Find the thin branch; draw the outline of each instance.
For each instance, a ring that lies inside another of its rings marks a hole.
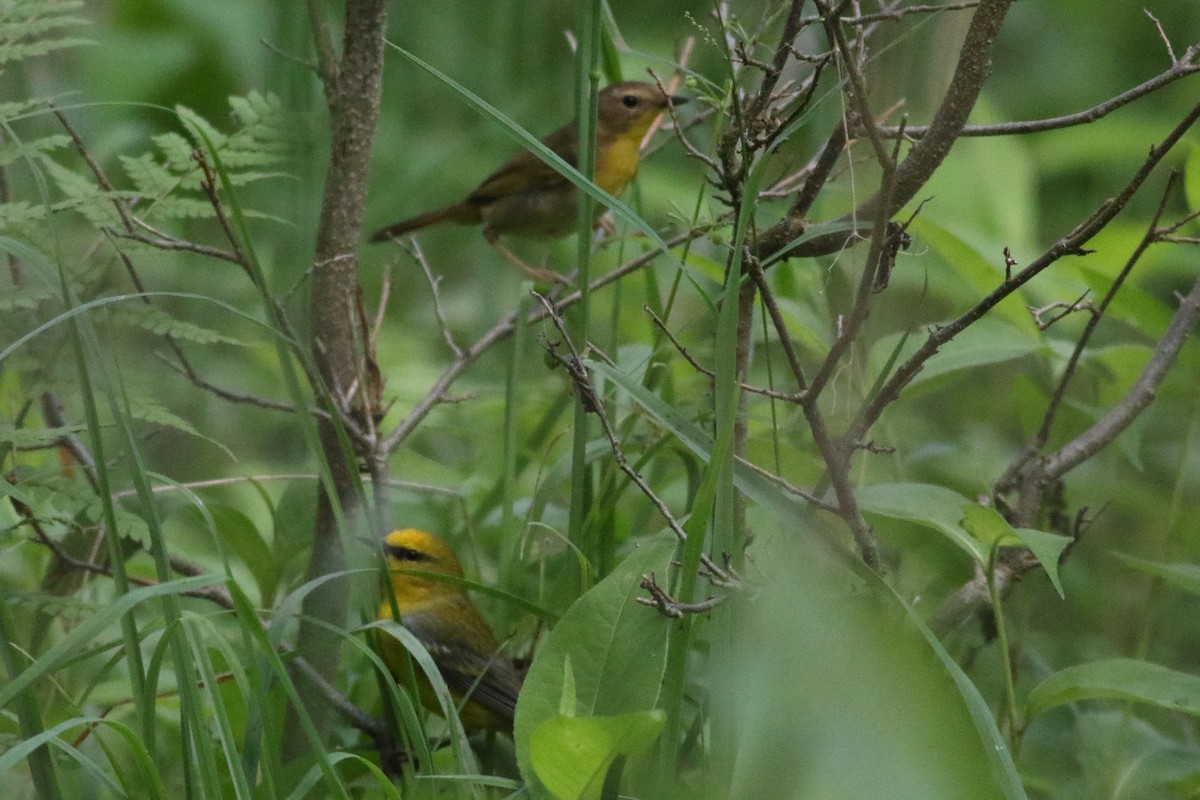
[[[252,395],[237,393],[218,386],[202,378],[194,369],[188,361],[182,359],[179,364],[169,360],[161,354],[156,354],[167,366],[185,377],[199,388],[229,402],[289,413],[295,413],[296,409],[289,404]],[[328,413],[322,409],[312,407],[308,411],[317,416],[328,418]]]
[[[1173,64],[1178,62],[1172,44],[1167,36],[1159,19],[1151,13],[1149,9],[1142,9],[1147,17],[1153,22],[1169,56]]]
[[[826,0],[813,0],[820,13],[827,35],[831,43],[841,56],[841,62],[847,78],[847,87],[851,106],[858,118],[856,127],[862,128],[866,133],[878,162],[883,169],[890,172],[895,169],[895,164],[889,155],[874,119],[867,97],[866,81],[846,39],[844,31],[837,21],[837,11],[827,5]]]
[[[388,723],[384,720],[365,713],[323,677],[315,667],[302,657],[297,656],[290,660],[308,680],[314,683],[333,707],[356,728],[369,735],[377,742],[386,740],[390,741],[391,731]]]
[[[1031,306],[1026,306],[1040,331],[1045,331],[1063,319],[1079,311],[1087,311],[1093,314],[1098,313],[1095,305],[1085,300],[1092,291],[1089,287],[1073,302],[1061,301],[1055,301],[1039,307]],[[1044,315],[1056,309],[1060,312],[1045,320]]]
[[[896,399],[905,386],[917,375],[924,365],[942,346],[979,319],[993,307],[1065,255],[1085,255],[1084,245],[1109,224],[1123,209],[1158,164],[1200,117],[1200,105],[1198,103],[1149,155],[1120,193],[1106,201],[1091,215],[1032,262],[1003,283],[954,320],[933,330],[913,355],[898,366],[846,435],[852,440],[861,440],[876,421],[884,408]]]
[[[1084,352],[1105,312],[1135,266],[1154,240],[1158,224],[1165,210],[1166,204],[1179,176],[1178,171],[1173,171],[1168,178],[1159,204],[1142,238],[1111,285],[1085,326],[1069,358],[1049,403],[1040,428],[1033,438],[1032,447],[1039,451],[1049,439],[1054,420]]]
[[[647,305],[642,308],[650,316],[654,325],[661,330],[682,357],[698,372],[711,379],[715,379],[715,372],[696,361],[687,348],[680,343],[670,331],[662,320]],[[797,402],[800,397],[797,393],[786,393],[742,382],[738,382],[739,387],[745,391],[752,393],[787,402]]]
[[[662,615],[672,619],[682,618],[686,614],[698,614],[710,612],[727,599],[729,594],[716,595],[704,601],[693,603],[682,602],[671,597],[668,592],[659,585],[653,572],[643,575],[639,584],[641,588],[647,591],[651,597],[640,597],[634,598],[640,603],[649,607],[656,608]]]
[[[1082,111],[1071,114],[1046,119],[966,126],[958,134],[965,137],[984,137],[1028,134],[1061,129],[1096,121],[1127,104],[1153,92],[1179,79],[1200,71],[1200,43],[1187,48],[1182,59],[1173,62],[1171,67],[1159,75],[1104,102]],[[904,135],[914,139],[920,139],[928,134],[930,126],[910,126]],[[899,127],[881,128],[882,135],[892,138],[900,135]]]
[[[194,253],[206,257],[214,258],[236,264],[241,265],[237,255],[230,251],[177,238],[154,229],[138,217],[132,217],[130,221],[139,226],[154,231],[154,235],[147,235],[131,231],[124,231],[113,229],[106,229],[112,236],[132,240],[162,250]]]
[[[33,531],[38,542],[49,549],[60,562],[74,569],[111,578],[113,574],[110,567],[75,558],[49,536],[38,521],[30,515],[25,515],[25,521]],[[227,609],[233,609],[233,603],[228,591],[221,587],[215,585],[198,589],[181,592],[182,595],[213,602]],[[155,586],[160,582],[134,574],[127,574],[127,581],[140,586]],[[192,575],[206,574],[198,566],[186,574]],[[172,559],[172,567],[178,561],[191,567],[190,562]]]
[[[596,391],[587,370],[564,325],[561,318],[551,303],[543,295],[533,292],[534,296],[539,300],[570,353],[569,357],[561,356],[552,345],[546,348],[548,354],[563,366],[580,396],[580,401],[585,409],[595,414],[608,441],[618,467],[656,508],[674,534],[682,542],[687,541],[687,534],[664,501],[657,495],[645,480],[630,464],[607,416],[603,400]],[[736,585],[737,580],[731,571],[717,566],[706,554],[701,553],[701,563],[715,579],[725,585]]]
[[[509,312],[471,345],[462,350],[462,354],[451,363],[424,396],[386,438],[380,444],[382,451],[389,454],[395,451],[412,433],[436,406],[446,402],[450,388],[460,375],[476,360],[494,345],[512,335],[516,326],[516,312]],[[661,247],[655,247],[595,280],[589,285],[589,292],[594,292],[647,265],[665,251]],[[707,232],[706,226],[679,234],[666,242],[668,249],[687,243]],[[555,301],[556,309],[564,309],[579,302],[581,293],[577,290]],[[526,325],[545,320],[548,316],[544,309],[534,309],[527,318]]]
[[[970,9],[979,5],[980,0],[968,0],[964,2],[957,2],[938,5],[925,5],[909,6],[892,10],[854,16],[838,17],[840,23],[847,26],[860,26],[865,24],[886,21],[901,21],[907,17],[919,14],[932,14],[950,11]],[[805,22],[815,22],[820,20],[819,16],[805,17]]]
[[[803,220],[832,174],[833,169],[847,144],[847,134],[845,122],[841,121],[832,131],[802,188],[797,194],[788,216],[798,220]],[[796,231],[796,237],[804,231]]]
[[[917,142],[897,169],[895,185],[888,195],[876,194],[837,222],[849,222],[865,228],[879,216],[888,216],[911,200],[942,163],[966,121],[990,72],[992,47],[1013,0],[981,0],[974,13],[959,54],[959,59],[948,89],[924,137]],[[755,245],[755,253],[767,263],[771,263],[775,254],[787,251],[788,258],[809,257],[839,252],[859,235],[858,231],[836,231],[812,238],[793,248],[793,241],[804,232],[805,222],[790,213],[761,234]]]
[[[1200,279],[1198,279],[1180,305],[1146,366],[1122,401],[1085,432],[1042,460],[1041,470],[1047,478],[1057,478],[1085,461],[1112,442],[1153,401],[1156,392],[1200,317]]]
[[[456,359],[463,357],[463,351],[454,339],[446,320],[442,307],[439,289],[441,279],[434,276],[432,271],[416,239],[410,237],[408,246],[405,248],[421,267],[429,285],[432,297],[435,317],[441,330],[444,341]]]
[[[690,36],[685,39],[677,61],[677,66],[668,84],[664,86],[653,70],[647,70],[655,84],[668,97],[674,95],[682,80],[685,69],[691,57],[695,42],[695,37]],[[644,154],[647,150],[651,141],[662,126],[664,118],[660,115],[655,117],[639,144],[639,150]],[[676,130],[682,139],[682,128],[676,124]],[[673,109],[673,103],[668,103],[668,108]],[[671,119],[676,122],[675,116],[672,112]]]

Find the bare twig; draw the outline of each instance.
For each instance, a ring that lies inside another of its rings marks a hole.
[[[141,227],[154,231],[154,235],[147,235],[131,231],[109,230],[111,235],[135,241],[162,250],[194,253],[205,257],[214,258],[236,264],[241,265],[238,256],[234,252],[177,238],[154,229],[138,217],[131,217],[132,222]]]
[[[1039,307],[1031,306],[1026,306],[1032,315],[1039,330],[1045,331],[1058,322],[1077,311],[1085,310],[1093,314],[1097,313],[1097,306],[1085,300],[1091,291],[1089,287],[1074,302],[1060,301],[1055,301]],[[1044,315],[1058,309],[1060,313],[1056,314],[1048,319],[1044,319]]]
[[[630,479],[655,507],[679,540],[686,541],[688,536],[665,502],[657,495],[645,480],[630,464],[606,414],[603,400],[596,391],[584,364],[557,312],[545,297],[535,292],[534,296],[539,300],[570,354],[569,358],[559,354],[554,346],[547,346],[547,353],[563,366],[580,396],[580,401],[583,407],[597,416],[619,469]],[[707,555],[701,553],[701,563],[715,579],[725,585],[736,585],[737,579],[730,571],[717,566]]]
[[[910,201],[938,168],[954,143],[977,99],[990,70],[992,47],[1013,0],[981,0],[975,11],[959,54],[959,60],[947,91],[931,125],[897,169],[894,185],[887,194],[878,193],[840,220],[865,229],[880,216],[887,216]],[[759,235],[754,252],[768,264],[787,249],[789,258],[823,255],[838,252],[860,234],[856,231],[838,230],[809,239],[799,245],[792,244],[804,230],[805,222],[791,213]]]
[[[696,371],[711,379],[715,378],[715,372],[696,361],[689,351],[674,336],[663,321],[647,305],[642,308],[650,316],[653,323],[664,334],[679,353]],[[799,395],[795,393],[786,393],[753,385],[743,382],[739,382],[739,387],[745,391],[788,402],[795,402],[799,399]]]
[[[1196,105],[1153,150],[1120,193],[1103,204],[1091,215],[1042,254],[954,320],[933,330],[913,355],[897,367],[848,433],[850,439],[861,440],[873,425],[884,408],[896,399],[905,386],[917,375],[924,365],[943,345],[979,319],[1001,301],[1064,256],[1085,254],[1084,245],[1119,214],[1158,164],[1200,117],[1200,105]]]
[[[1158,223],[1165,209],[1166,203],[1178,177],[1178,172],[1172,172],[1169,178],[1157,209],[1143,236],[1085,326],[1059,379],[1045,411],[1041,425],[1026,447],[996,483],[996,491],[1002,493],[1023,482],[1022,475],[1029,471],[1040,472],[1041,465],[1034,465],[1031,461],[1049,440],[1052,427],[1083,353],[1103,315],[1132,270],[1155,239]],[[1019,514],[1024,524],[1032,524],[1031,516],[1035,505],[1040,506],[1040,499],[1028,495],[1019,504]]]
[[[408,414],[380,444],[382,451],[390,454],[404,442],[435,407],[447,401],[450,388],[460,375],[476,360],[493,346],[511,336],[516,327],[516,312],[509,312],[471,345],[462,350],[462,354],[450,364],[421,400],[410,410]],[[664,252],[661,248],[655,247],[591,282],[589,291],[594,292],[644,267]],[[709,228],[703,227],[679,234],[666,242],[669,249],[700,237]],[[580,292],[576,290],[555,301],[555,307],[561,310],[580,302]],[[528,315],[526,325],[546,320],[548,316],[544,309],[535,309]]]
[[[455,341],[448,325],[443,311],[439,289],[441,277],[435,277],[418,243],[415,238],[410,238],[408,244],[405,248],[421,267],[424,273],[430,288],[434,306],[434,313],[442,333],[443,338],[447,346],[456,359],[460,358],[464,355],[461,348]]]
[[[108,577],[113,577],[112,569],[108,566],[75,558],[50,537],[35,518],[27,515],[25,521],[33,531],[37,541],[51,551],[59,561],[74,569]],[[220,586],[215,585],[179,593],[185,596],[211,601],[227,609],[233,609],[233,602],[227,590]],[[172,568],[183,566],[187,571],[181,574],[198,575],[205,574],[204,570],[182,559],[171,558]],[[133,574],[126,575],[128,581],[139,586],[151,586],[158,585],[158,581]]]
[[[668,592],[659,585],[653,572],[648,575],[643,575],[639,585],[650,594],[650,597],[636,597],[637,602],[647,606],[655,608],[663,615],[669,618],[676,619],[682,618],[686,614],[698,614],[710,612],[728,598],[729,594],[722,594],[711,597],[704,601],[692,603],[682,602],[671,597]]]
[[[1157,389],[1173,364],[1181,348],[1200,317],[1200,278],[1182,300],[1167,329],[1146,366],[1122,401],[1085,432],[1042,460],[1041,469],[1046,477],[1055,478],[1074,468],[1111,443],[1153,400]]]
[[[1171,67],[1153,78],[1106,101],[1079,112],[1046,119],[979,125],[964,126],[958,134],[965,137],[981,137],[1019,135],[1062,129],[1097,121],[1110,113],[1179,79],[1200,72],[1200,44],[1188,48],[1181,59],[1174,60]],[[927,134],[930,126],[910,126],[904,135],[917,140]],[[889,138],[901,135],[898,128],[882,128],[881,133]]]
[[[838,21],[845,26],[857,26],[884,21],[901,21],[907,17],[919,14],[932,14],[950,11],[970,9],[979,5],[979,0],[967,0],[963,2],[956,2],[937,5],[922,5],[908,6],[867,14],[862,14],[855,16],[839,16]],[[806,23],[819,21],[820,17],[814,16],[805,18]]]
[[[876,158],[882,168],[890,172],[895,169],[895,164],[885,146],[871,111],[867,97],[866,81],[851,50],[843,29],[837,20],[837,12],[824,0],[814,0],[816,6],[819,11],[829,40],[841,56],[841,65],[847,77],[846,87],[851,106],[857,118],[856,127],[865,131],[870,142]]]

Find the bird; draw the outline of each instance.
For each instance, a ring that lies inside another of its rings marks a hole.
[[[458,707],[464,729],[511,732],[516,704],[524,677],[500,651],[500,644],[475,604],[459,584],[407,572],[413,570],[461,579],[464,574],[455,553],[442,539],[430,533],[412,528],[392,531],[384,538],[383,547],[390,579],[390,594],[385,590],[378,615],[383,619],[393,619],[392,598],[400,615],[399,622],[421,642],[434,661]],[[409,669],[407,651],[399,640],[387,635],[379,637],[381,654],[392,675],[403,684],[414,671],[417,675],[417,694],[424,705],[435,713],[443,714],[438,698],[423,671]]]
[[[393,224],[375,231],[368,239],[374,243],[390,240],[416,230],[443,223],[482,224],[483,238],[534,281],[565,280],[556,272],[530,267],[499,240],[500,235],[557,240],[570,234],[576,228],[578,188],[531,151],[520,151],[490,175],[461,201]],[[641,141],[652,123],[668,106],[686,103],[686,97],[669,95],[657,85],[643,82],[618,82],[598,92],[593,181],[611,195],[618,196],[635,177],[639,163]],[[578,135],[576,122],[569,122],[540,141],[574,168],[578,166]],[[601,204],[595,204],[596,219],[606,210]]]

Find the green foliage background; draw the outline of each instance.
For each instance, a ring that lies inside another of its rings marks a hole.
[[[288,402],[266,313],[248,280],[231,264],[124,243],[156,301],[152,312],[123,297],[134,292],[112,242],[94,227],[117,222],[50,114],[6,116],[6,144],[47,140],[61,173],[38,158],[5,157],[9,199],[28,201],[27,218],[0,217],[0,234],[43,254],[24,263],[35,279],[0,299],[0,421],[13,488],[0,506],[0,561],[10,681],[88,619],[102,619],[101,632],[35,682],[29,696],[44,727],[82,716],[157,734],[161,752],[186,752],[186,713],[236,754],[247,731],[265,730],[265,782],[250,790],[214,755],[210,774],[168,761],[139,765],[134,744],[96,735],[54,755],[65,796],[116,797],[150,786],[152,796],[285,797],[296,776],[270,770],[285,699],[248,622],[186,597],[180,620],[139,605],[143,650],[165,673],[153,704],[132,684],[109,579],[59,583],[15,504],[35,506],[64,547],[103,516],[92,492],[62,473],[54,450],[21,450],[54,438],[34,399],[48,389],[68,399],[68,424],[84,426],[74,349],[57,290],[59,271],[81,301],[111,298],[91,311],[98,360],[116,373],[145,466],[164,490],[151,514],[133,498],[130,453],[114,443],[111,471],[129,573],[153,578],[155,564],[135,547],[161,533],[171,552],[233,579],[279,639],[288,637],[312,528],[314,457],[290,414],[220,401],[165,365],[162,333],[170,331],[205,378],[237,392]],[[982,496],[1032,433],[1084,320],[1079,314],[1041,333],[1023,307],[1102,294],[1142,235],[1165,184],[1162,173],[1082,258],[1062,262],[931,363],[871,434],[892,452],[861,457],[858,485],[884,488],[868,510],[890,564],[885,586],[830,552],[850,545],[836,518],[754,500],[747,511],[754,538],[742,571],[754,589],[694,624],[678,782],[664,778],[653,756],[632,759],[628,778],[651,796],[776,796],[780,785],[802,798],[1020,797],[990,751],[978,711],[1006,716],[1000,648],[972,621],[932,646],[917,623],[973,574],[973,559],[935,524],[940,507],[897,512],[909,483],[956,491],[965,506]],[[1097,673],[1045,688],[1012,757],[1029,798],[1191,798],[1200,791],[1196,738],[1200,538],[1199,350],[1193,336],[1151,408],[1115,444],[1067,478],[1063,508],[1093,520],[1060,568],[1062,598],[1043,569],[1029,574],[1003,604],[1019,699],[1060,670],[1098,662]],[[88,44],[3,65],[3,101],[52,96],[120,190],[161,197],[147,218],[182,238],[223,246],[187,161],[187,107],[218,136],[250,128],[253,142],[239,161],[236,140],[224,152],[268,286],[302,335],[329,126],[310,60],[310,29],[299,4],[174,0],[117,0],[78,7]],[[571,393],[562,370],[549,370],[540,345],[557,334],[542,324],[489,350],[459,381],[392,460],[391,522],[436,531],[453,541],[474,580],[529,601],[554,620],[582,602],[556,639],[527,608],[493,595],[474,595],[496,630],[523,657],[539,645],[597,657],[608,652],[566,638],[620,603],[632,636],[666,641],[672,625],[633,602],[635,583],[589,589],[665,527],[656,510],[613,468],[604,440],[594,443],[595,494],[589,536],[611,536],[613,559],[585,561],[602,547],[566,541],[571,482]],[[830,424],[845,425],[901,336],[955,316],[1000,280],[1003,247],[1025,263],[1117,191],[1197,97],[1195,78],[1178,82],[1092,125],[1022,138],[962,140],[919,200],[926,202],[858,349],[831,386]],[[571,115],[574,67],[567,37],[579,10],[554,0],[450,0],[390,7],[389,37],[541,137]],[[975,122],[1050,117],[1087,108],[1150,78],[1170,63],[1152,20],[1128,2],[1017,2],[1001,37]],[[502,129],[396,50],[389,50],[366,229],[460,198],[514,149]],[[1085,358],[1050,445],[1070,439],[1122,398],[1197,272],[1196,249],[1154,247],[1116,301]],[[452,362],[422,269],[391,246],[365,247],[359,252],[369,314],[391,279],[377,351],[396,423]],[[704,430],[712,423],[711,384],[662,343],[641,307],[660,305],[676,269],[660,257],[650,278],[638,274],[593,297],[591,338],[636,382],[650,370],[658,400]],[[450,334],[465,346],[524,301],[528,288],[473,229],[445,228],[420,235]],[[691,111],[726,78],[706,3],[611,1],[625,78],[670,74],[678,43],[695,35]],[[876,56],[879,101],[903,96],[912,122],[928,119],[947,82],[966,18],[947,14],[900,26]],[[666,420],[612,380],[599,380],[624,443],[651,484],[679,516],[691,507],[705,465]],[[771,273],[803,360],[817,361],[852,293],[861,254],[779,265]],[[802,487],[818,482],[823,469],[796,407],[751,398],[748,458]],[[670,140],[643,165],[632,202],[644,219],[668,233],[687,228],[703,186],[703,169]],[[712,363],[714,312],[730,230],[697,244],[668,326],[701,363]],[[0,725],[0,797],[34,797],[14,696]],[[349,796],[385,796],[391,786],[370,771],[371,743],[346,725],[330,749],[359,756],[337,763]],[[777,157],[771,179],[803,166],[844,111],[834,91]],[[576,660],[537,675],[537,715],[559,710],[564,682],[612,681],[609,665]],[[382,695],[368,658],[348,638],[339,690],[378,714]],[[1180,52],[1200,36],[1200,7],[1186,0],[1163,0],[1149,8]],[[376,604],[373,551],[364,545],[345,584],[364,623]],[[750,384],[767,385],[783,373],[779,346],[758,324]],[[174,624],[184,631],[201,689],[190,699],[165,652]],[[852,171],[823,196],[812,218],[832,219],[862,198]],[[1193,131],[1171,164],[1186,169],[1191,208],[1200,200],[1200,142]],[[621,263],[647,246],[630,235],[600,250],[592,273]],[[649,711],[614,688],[586,710],[613,715]],[[435,774],[468,771],[443,748],[425,766]],[[1175,671],[1150,680],[1112,659],[1135,659]],[[122,414],[98,410],[103,437],[116,442]],[[574,244],[526,252],[568,264]],[[649,656],[634,683],[672,669]],[[742,20],[757,20],[759,3],[730,4]],[[688,133],[705,150],[713,133],[708,123]],[[7,348],[52,318],[52,329],[11,350]],[[952,658],[978,694],[956,688]],[[184,492],[173,484],[243,478]],[[705,193],[700,221],[724,210]],[[765,223],[783,211],[765,202],[756,211]]]

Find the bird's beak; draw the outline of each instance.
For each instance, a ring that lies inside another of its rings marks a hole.
[[[676,95],[672,95],[668,97],[670,105],[675,106],[684,105],[691,99],[685,96]]]

